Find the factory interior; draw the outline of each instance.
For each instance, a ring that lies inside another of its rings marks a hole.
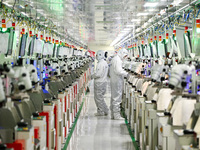
[[[200,9],[200,0],[0,0],[0,150],[200,150],[200,145]]]

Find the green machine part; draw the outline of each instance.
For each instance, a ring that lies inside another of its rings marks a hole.
[[[28,33],[24,34],[23,33],[20,39],[20,43],[18,55],[20,57],[25,57],[26,53],[26,47],[27,41]]]
[[[132,57],[135,57],[134,48],[133,46],[132,49]]]
[[[143,57],[141,55],[141,51],[140,46],[138,46],[139,56],[139,57]]]
[[[154,57],[153,54],[153,50],[152,43],[149,43],[150,53],[150,57],[154,58],[152,57]]]
[[[53,46],[53,51],[52,58],[56,58],[57,46],[55,42]]]
[[[31,57],[34,57],[34,49],[35,45],[36,35],[33,36],[29,38],[28,47],[27,55]]]
[[[184,40],[184,46],[185,54],[185,58],[191,58],[195,56],[192,54],[192,49],[190,36],[190,32],[188,30],[186,33],[185,32],[183,36]]]
[[[141,57],[145,56],[144,51],[145,47],[142,43],[141,45],[141,55],[142,53]]]
[[[13,49],[14,49],[14,45],[16,45],[16,36],[15,32],[13,28],[9,28],[5,29],[4,28],[0,28],[0,42],[1,46],[0,53],[3,54],[8,55],[12,55]]]
[[[60,53],[61,47],[63,46],[59,45],[57,46],[56,57],[58,58]]]
[[[15,54],[16,48],[16,34],[14,28],[10,27],[12,28],[0,28],[0,46],[1,44],[0,53],[0,63],[8,62],[12,62],[13,60],[13,55]]]
[[[158,43],[156,39],[154,42],[153,40],[152,49],[153,53],[153,57],[156,58],[158,57]]]
[[[193,34],[194,34],[193,37],[193,42],[192,40],[193,43],[192,52],[195,53],[195,57],[200,57],[200,32],[199,28],[197,28],[195,27]]]

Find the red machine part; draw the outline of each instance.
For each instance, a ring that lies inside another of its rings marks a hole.
[[[6,144],[7,146],[7,148],[13,148],[15,150],[25,150],[25,140],[16,140],[16,141],[12,143]]]

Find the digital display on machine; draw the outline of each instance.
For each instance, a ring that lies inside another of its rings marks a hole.
[[[32,36],[28,49],[28,56],[32,56],[34,52],[35,38],[35,36]]]
[[[27,34],[23,34],[21,38],[20,46],[19,55],[20,57],[21,55],[21,57],[25,55],[25,51],[27,38]]]
[[[14,38],[15,31],[12,29],[11,28],[9,37],[8,46],[7,55],[12,55],[13,48]]]

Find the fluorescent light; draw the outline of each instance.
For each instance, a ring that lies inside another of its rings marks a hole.
[[[131,22],[136,22],[140,21],[140,19],[132,19]]]
[[[3,4],[7,5],[9,7],[14,7],[6,2],[3,2]]]
[[[37,12],[44,12],[44,10],[42,9],[37,9]]]
[[[25,7],[21,5],[19,6],[24,9]]]
[[[184,1],[182,0],[173,0],[175,1],[171,4],[177,6],[178,5],[182,2]]]
[[[135,25],[128,25],[125,27],[135,27]]]
[[[144,7],[154,7],[158,5],[158,3],[154,3],[148,2],[144,4]]]
[[[160,12],[161,16],[162,15],[166,13],[165,9],[162,9]]]
[[[23,16],[27,16],[29,15],[24,12],[21,12],[21,14],[25,15]]]
[[[136,29],[136,32],[139,32],[140,30],[140,28]]]
[[[146,21],[144,24],[144,27],[147,27],[148,23]]]
[[[133,29],[131,28],[125,28],[122,30],[127,31],[129,31]]]
[[[137,16],[146,16],[150,13],[138,13]]]
[[[131,31],[121,31],[121,33],[129,33]]]
[[[145,11],[150,12],[154,12],[159,10],[156,9],[148,9]]]
[[[152,22],[153,20],[151,17],[148,21],[148,22]]]

